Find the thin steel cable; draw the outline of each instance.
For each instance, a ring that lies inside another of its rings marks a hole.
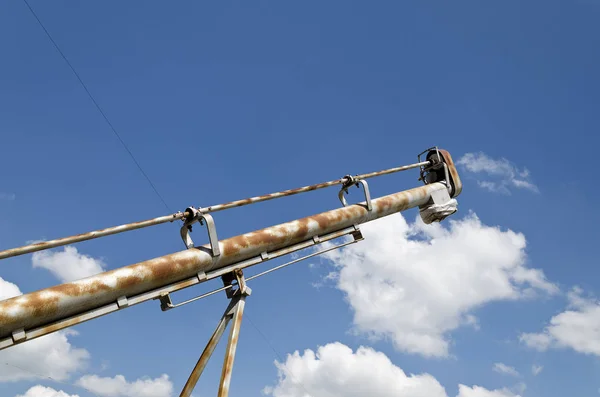
[[[78,73],[58,45],[44,25],[27,0],[23,0],[26,5],[55,48],[67,64],[87,94],[110,128],[136,165],[139,170],[148,182],[155,193],[170,212],[173,212],[168,205],[154,184],[144,170],[113,125],[108,118]]]

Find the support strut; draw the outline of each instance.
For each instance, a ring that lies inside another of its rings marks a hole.
[[[218,393],[218,397],[227,397],[229,393],[229,389],[237,346],[245,304],[245,298],[251,294],[251,290],[246,284],[242,269],[234,271],[233,277],[223,277],[225,285],[232,285],[233,281],[237,282],[237,287],[234,291],[228,290],[227,295],[231,300],[229,304],[188,379],[179,397],[190,397],[199,379],[230,321],[232,321],[232,324],[226,350],[220,383]]]

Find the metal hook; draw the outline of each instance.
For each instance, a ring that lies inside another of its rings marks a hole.
[[[189,207],[184,211],[191,215],[185,218],[184,224],[179,231],[185,246],[189,249],[195,246],[190,234],[192,230],[192,225],[198,221],[202,226],[205,222],[208,230],[209,242],[211,246],[212,257],[220,256],[220,249],[214,220],[210,214],[203,213],[193,207]]]
[[[372,205],[370,193],[367,181],[366,180],[358,179],[358,180],[354,177],[350,175],[346,175],[343,179],[346,179],[341,189],[338,194],[339,199],[344,206],[349,206],[344,196],[344,193],[348,194],[348,190],[352,185],[359,187],[359,184],[362,185],[365,197],[367,210],[370,211],[372,210]]]

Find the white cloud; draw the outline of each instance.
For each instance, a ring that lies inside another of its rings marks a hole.
[[[66,246],[63,251],[40,251],[33,254],[32,259],[33,266],[47,269],[63,282],[67,282],[76,280],[97,274],[103,272],[106,265],[101,260],[79,253],[75,247]]]
[[[123,375],[117,375],[113,378],[107,377],[99,377],[95,375],[87,375],[80,378],[77,382],[78,385],[85,388],[101,397],[168,397],[172,396],[173,390],[173,385],[169,379],[168,375],[164,374],[159,377],[154,379],[146,378],[141,378],[129,383]]]
[[[278,383],[274,386],[268,386],[263,389],[263,394],[274,397],[426,397],[448,397],[444,388],[431,374],[407,374],[399,367],[393,364],[385,354],[368,347],[360,347],[354,352],[350,347],[338,342],[319,347],[316,352],[308,349],[302,354],[297,351],[287,356],[284,363],[275,362],[278,372]],[[526,386],[521,383],[510,389],[489,390],[479,386],[470,387],[460,384],[457,397],[520,397]]]
[[[480,175],[484,175],[491,179],[477,180],[478,185],[483,188],[493,192],[498,192],[506,194],[510,194],[511,188],[524,189],[539,193],[538,187],[531,182],[530,173],[526,168],[521,170],[505,158],[497,159],[493,159],[481,152],[477,153],[467,153],[457,161],[457,164],[463,166],[466,171]]]
[[[539,375],[542,371],[543,370],[543,366],[539,365],[533,365],[532,368],[532,374],[535,376]]]
[[[69,341],[69,336],[76,335],[75,331],[59,331],[4,350],[0,351],[0,362],[3,366],[0,376],[0,382],[11,382],[23,380],[30,380],[44,377],[62,381],[68,379],[71,373],[84,369],[87,365],[89,358],[89,354],[86,349],[74,348]]]
[[[517,377],[520,376],[519,372],[513,367],[507,365],[503,363],[495,363],[493,366],[493,371],[503,374],[504,374]]]
[[[4,200],[11,201],[15,200],[16,196],[14,193],[8,193],[0,192],[0,200]]]
[[[324,255],[324,257],[333,261],[337,271],[336,286],[346,294],[346,299],[354,312],[354,330],[376,338],[389,338],[399,350],[429,356],[447,356],[449,352],[449,332],[461,326],[477,326],[474,310],[490,302],[523,299],[533,296],[540,292],[557,293],[557,287],[547,281],[542,271],[526,267],[525,238],[522,234],[484,225],[473,213],[459,221],[450,221],[448,228],[438,224],[425,226],[418,217],[416,223],[409,224],[398,214],[362,225],[365,241]]]
[[[35,379],[41,377],[49,377],[59,381],[68,379],[71,373],[85,368],[89,358],[89,353],[84,349],[74,348],[69,341],[69,337],[78,334],[73,331],[60,331],[0,351],[0,363],[2,367],[0,374],[0,382],[10,382]],[[21,292],[17,286],[0,278],[0,299],[21,295]]]
[[[24,394],[15,397],[79,397],[79,395],[73,394],[75,395],[68,394],[62,390],[58,391],[52,388],[39,385],[32,387]]]
[[[276,362],[279,378],[277,385],[273,387],[267,387],[262,391],[267,395],[275,397],[360,397],[364,396],[375,397],[447,397],[445,390],[434,377],[428,374],[408,375],[400,368],[394,365],[385,354],[366,347],[360,347],[354,352],[348,347],[340,343],[336,342],[318,348],[316,353],[311,350],[306,350],[302,356],[298,351],[288,356],[284,363]]]
[[[16,284],[9,282],[5,280],[0,277],[0,301],[21,295],[21,292],[19,288]]]
[[[493,390],[489,390],[482,387],[478,386],[469,387],[461,384],[459,387],[459,393],[457,397],[520,397],[520,395],[513,392],[506,388]]]
[[[600,302],[591,298],[586,298],[582,296],[583,292],[580,288],[575,287],[569,292],[568,297],[569,304],[566,310],[551,318],[550,324],[543,329],[541,333],[524,333],[520,335],[520,340],[528,346],[539,351],[544,351],[550,348],[570,348],[580,353],[595,355],[600,357]]]

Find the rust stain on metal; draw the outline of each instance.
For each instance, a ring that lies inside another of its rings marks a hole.
[[[233,318],[226,354],[225,361],[223,366],[218,397],[227,397],[229,393],[230,384],[238,341],[239,339],[240,332],[245,303],[243,297],[239,302]]]
[[[369,211],[361,204],[341,208],[223,240],[219,242],[222,254],[217,257],[211,257],[208,245],[167,255],[102,273],[94,276],[19,296],[0,302],[0,338],[9,337],[13,331],[23,328],[28,330],[66,319],[115,302],[121,296],[131,297],[166,285],[193,277],[200,271],[208,271],[218,269],[257,256],[266,251],[270,252],[297,243],[308,240],[315,236],[333,232],[413,207],[425,204],[433,190],[445,189],[444,184],[432,184],[425,186],[397,193],[373,200],[373,210]]]
[[[214,212],[258,202],[265,201],[277,198],[289,196],[297,194],[316,190],[344,183],[341,179],[333,181],[327,182],[291,189],[269,194],[233,201],[227,203],[206,207],[206,212]]]
[[[101,229],[68,237],[62,238],[36,243],[21,247],[0,251],[0,259],[16,256],[62,246],[69,244],[97,238],[137,229],[145,227],[173,221],[181,218],[187,214],[176,213],[171,215],[164,216],[142,221]]]
[[[457,197],[461,193],[462,189],[462,183],[458,174],[456,167],[450,154],[447,150],[443,150],[439,149],[440,155],[441,153],[448,167],[448,170],[453,180],[454,184],[454,188],[453,197]]]

